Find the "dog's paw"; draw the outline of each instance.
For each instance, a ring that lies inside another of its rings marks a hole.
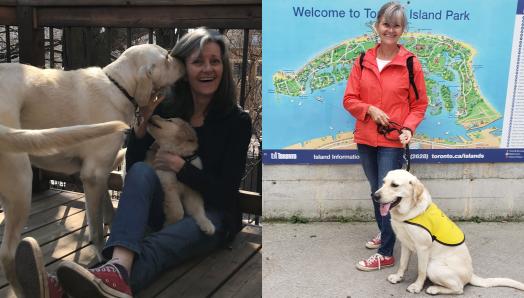
[[[426,293],[428,294],[435,295],[440,293],[439,289],[437,288],[439,287],[434,286],[430,286],[426,289]]]
[[[215,232],[215,227],[210,221],[206,223],[203,223],[200,227],[203,232],[207,235],[213,235]]]
[[[395,284],[402,281],[403,280],[403,276],[402,276],[398,274],[393,274],[389,275],[387,279],[390,283]]]
[[[420,292],[422,288],[422,286],[416,283],[412,283],[412,284],[408,286],[407,291],[411,293],[420,293]]]

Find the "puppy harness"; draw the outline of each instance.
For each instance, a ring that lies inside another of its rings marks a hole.
[[[444,245],[451,246],[457,246],[461,244],[465,241],[465,235],[456,224],[452,221],[438,208],[436,204],[431,203],[424,213],[421,214],[414,218],[404,221],[405,223],[418,226],[427,231],[431,236],[433,241],[436,241]]]

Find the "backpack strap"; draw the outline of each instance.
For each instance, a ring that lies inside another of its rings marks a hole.
[[[359,64],[362,71],[364,67],[363,64],[365,53],[366,52],[361,52],[360,55],[359,60]]]
[[[408,70],[409,77],[409,81],[413,88],[417,101],[419,98],[418,92],[414,79],[413,64],[413,60],[414,56],[409,56],[406,61],[406,65]]]

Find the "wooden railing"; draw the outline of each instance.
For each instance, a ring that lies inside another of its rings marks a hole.
[[[243,213],[251,214],[261,216],[262,214],[262,201],[261,193],[242,190],[239,190],[240,208]],[[41,170],[38,179],[38,183],[45,185],[49,185],[50,180],[62,181],[80,186],[82,184],[78,175],[67,175],[59,173]],[[123,177],[122,172],[114,171],[110,173],[108,180],[108,186],[110,190],[117,191],[121,191],[123,187]]]

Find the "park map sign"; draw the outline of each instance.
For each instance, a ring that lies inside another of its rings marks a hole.
[[[524,0],[449,0],[433,1],[415,0],[403,2],[408,19],[408,30],[399,41],[417,56],[423,66],[429,103],[425,118],[418,128],[410,145],[413,162],[524,162]],[[263,51],[264,55],[263,72],[263,160],[265,164],[298,163],[356,163],[359,159],[353,137],[355,120],[342,106],[343,95],[351,68],[361,52],[374,46],[378,39],[372,28],[377,10],[385,1],[313,0],[264,0],[263,5]]]

